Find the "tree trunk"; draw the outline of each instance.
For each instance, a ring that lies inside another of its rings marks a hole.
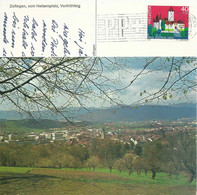
[[[194,178],[194,174],[192,173],[191,172],[188,176],[188,180],[187,181],[188,183],[192,183],[192,182]]]
[[[140,168],[138,171],[138,176],[140,176],[141,170]]]
[[[147,176],[147,169],[144,169],[145,173],[145,176]]]
[[[152,170],[152,179],[154,180],[156,175],[156,171]]]
[[[110,171],[111,174],[112,171],[112,167],[109,167]]]
[[[132,169],[129,170],[129,175],[131,175],[132,171]]]
[[[172,178],[172,174],[170,170],[169,175],[169,177]]]

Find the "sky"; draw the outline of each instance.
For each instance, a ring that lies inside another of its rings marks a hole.
[[[155,62],[150,65],[131,85],[120,92],[114,91],[108,88],[106,91],[112,99],[116,100],[120,103],[133,106],[137,104],[137,101],[143,98],[149,94],[147,93],[153,93],[159,90],[167,77],[169,73],[169,65],[172,63],[171,58],[169,61],[164,58],[158,58]],[[110,67],[110,71],[104,68],[103,73],[103,77],[116,80],[116,81],[113,85],[111,82],[111,86],[118,88],[122,88],[129,85],[129,84],[142,70],[146,63],[153,58],[116,58],[117,63],[121,64],[122,68],[114,69]],[[160,101],[159,104],[170,104],[188,102],[196,103],[196,91],[190,90],[184,95],[184,88],[176,92],[177,91],[167,94],[167,101]],[[81,99],[81,102],[87,107],[106,107],[113,106],[115,105],[112,101],[111,103],[104,98],[101,100],[90,95],[89,94],[90,99]],[[193,63],[188,63],[184,61],[181,67],[181,72],[185,72],[189,71],[195,67]],[[0,110],[11,110],[15,109],[11,104],[6,101],[2,104],[0,104]],[[65,97],[58,95],[54,99],[58,106],[62,106],[65,102]],[[186,82],[189,80],[195,82],[195,74],[190,74],[184,82]],[[173,71],[170,82],[174,82],[177,78],[177,71]],[[111,66],[111,62],[106,59],[102,59],[106,66]],[[99,94],[100,92],[94,88],[92,88],[95,94]],[[151,104],[155,104],[159,103],[155,100],[147,103]],[[182,58],[175,58],[174,60],[178,62]],[[145,99],[140,102],[140,104],[145,104]],[[175,87],[179,87],[183,84],[179,81],[179,86]],[[110,58],[110,61],[114,61],[114,58]],[[173,98],[169,98],[171,94]],[[161,95],[160,100],[163,100]],[[99,79],[103,79],[98,77],[98,83]],[[78,107],[80,105],[74,104]],[[144,94],[139,94],[142,92]],[[146,91],[146,93],[143,92]]]

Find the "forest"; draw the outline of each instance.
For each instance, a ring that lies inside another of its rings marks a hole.
[[[0,144],[0,166],[18,167],[51,168],[55,168],[59,169],[66,168],[71,168],[78,169],[85,168],[94,170],[98,168],[108,168],[110,173],[114,169],[118,170],[121,174],[121,171],[127,171],[130,176],[135,171],[139,177],[141,173],[147,175],[147,171],[151,173],[153,181],[156,177],[157,172],[164,172],[168,173],[170,178],[173,174],[177,177],[180,175],[184,175],[188,177],[187,183],[191,183],[196,177],[196,162],[195,155],[196,151],[195,140],[195,131],[181,131],[176,133],[172,133],[161,139],[150,142],[135,145],[132,143],[123,143],[118,141],[114,141],[110,139],[96,139],[87,145],[79,145],[75,144],[69,145],[62,143],[53,143],[36,145],[12,144]]]

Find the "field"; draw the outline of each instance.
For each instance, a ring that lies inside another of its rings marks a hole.
[[[150,178],[150,172],[146,177],[143,172],[140,177],[134,173],[130,177],[127,172],[119,173],[114,170],[114,173],[108,173],[108,169],[102,169],[95,171],[82,170],[62,169],[63,170],[55,169],[38,169],[26,168],[4,167],[0,167],[0,194],[2,195],[6,194],[25,195],[34,195],[73,194],[94,194],[94,195],[98,194],[117,195],[115,194],[128,195],[132,194],[139,195],[146,195],[153,194],[157,195],[161,194],[178,195],[190,195],[195,194],[195,183],[188,185],[185,184],[186,178],[181,176],[178,177],[178,179],[173,178],[171,179],[164,173],[158,173],[156,178],[153,182]]]

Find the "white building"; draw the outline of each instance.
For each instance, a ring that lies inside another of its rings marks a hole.
[[[12,140],[13,135],[11,134],[8,135],[8,140]]]
[[[54,133],[52,133],[52,140],[64,140],[64,136],[63,138],[64,134],[65,133],[56,132]]]
[[[135,144],[133,145],[137,145],[138,144],[137,140],[135,140],[132,138],[130,138],[130,142],[131,141]]]
[[[0,141],[3,141],[4,137],[3,135],[0,135]]]
[[[14,139],[16,139],[17,135],[18,134],[9,134],[8,137],[9,142],[10,141]]]
[[[51,141],[52,137],[52,133],[46,133],[45,135],[46,139],[50,139]]]

